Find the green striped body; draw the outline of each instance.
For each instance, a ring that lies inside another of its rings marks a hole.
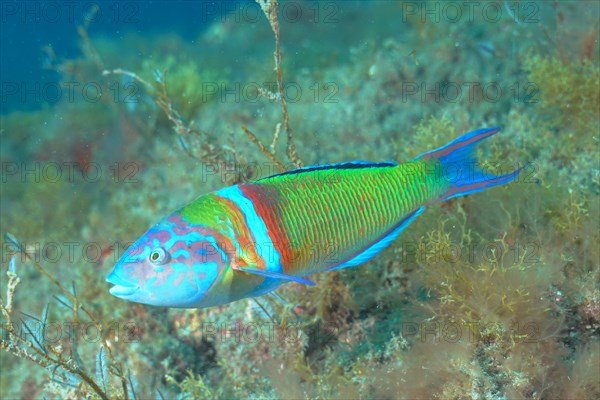
[[[242,193],[253,202],[257,213],[265,222],[271,239],[280,253],[282,266],[285,273],[301,276],[332,268],[355,256],[387,234],[410,213],[439,196],[449,186],[430,173],[425,161],[418,160],[400,165],[373,164],[357,168],[347,168],[319,169],[296,173],[279,175],[241,186]]]
[[[202,196],[165,217],[141,236],[119,261],[107,279],[114,286],[110,293],[127,300],[153,305],[189,308],[209,307],[267,293],[288,282],[315,284],[305,277],[313,273],[355,266],[367,261],[392,242],[428,205],[454,197],[482,191],[489,187],[509,182],[517,177],[520,170],[498,176],[489,175],[478,166],[474,153],[475,144],[498,132],[497,128],[472,131],[442,147],[425,153],[414,160],[405,164],[354,162],[321,165],[290,171],[253,182],[228,187]]]

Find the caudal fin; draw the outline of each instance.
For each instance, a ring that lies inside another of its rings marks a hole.
[[[439,162],[441,165],[442,176],[452,184],[449,189],[436,200],[443,201],[455,197],[482,191],[487,188],[509,182],[516,178],[523,167],[509,173],[502,175],[494,175],[482,169],[480,164],[475,157],[475,150],[478,142],[499,132],[500,128],[496,127],[494,128],[480,129],[465,134],[446,145],[440,148],[426,152],[417,157],[416,159],[430,159]]]

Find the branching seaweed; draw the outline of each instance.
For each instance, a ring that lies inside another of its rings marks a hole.
[[[175,107],[168,93],[166,79],[166,71],[156,71],[155,76],[155,84],[150,83],[132,71],[117,68],[115,69],[103,69],[102,74],[106,76],[111,74],[124,75],[142,84],[152,96],[154,101],[161,109],[174,126],[174,130],[180,137],[179,143],[186,153],[192,157],[202,161],[211,161],[226,166],[226,160],[208,140],[201,140],[202,155],[196,157],[184,140],[186,136],[204,137],[201,131],[194,126],[194,122],[185,123],[181,115]],[[296,150],[292,129],[289,120],[289,114],[284,92],[283,75],[278,14],[278,1],[272,1],[256,0],[267,18],[275,36],[275,46],[274,57],[277,86],[277,93],[273,93],[266,89],[260,88],[259,92],[262,96],[279,101],[283,116],[283,126],[287,139],[287,156],[297,169],[304,165]],[[242,129],[252,143],[282,172],[288,170],[276,155],[275,149],[282,127],[282,123],[277,123],[275,129],[271,145],[267,148],[247,126],[243,124]],[[88,47],[93,47],[90,42],[84,29],[80,29],[80,34]],[[97,65],[104,65],[95,51],[93,58],[99,60]],[[227,150],[235,156],[239,155],[233,150]]]
[[[39,324],[35,329],[26,321],[22,320],[22,331],[16,329],[18,323],[14,314],[13,306],[16,289],[21,281],[16,272],[16,259],[14,255],[11,259],[7,273],[8,279],[6,298],[0,297],[0,311],[5,321],[1,326],[6,332],[0,343],[1,349],[17,357],[27,359],[44,368],[52,371],[52,381],[63,387],[76,389],[79,393],[92,393],[102,399],[108,399],[112,397],[109,382],[113,379],[120,382],[123,399],[129,399],[131,381],[122,374],[123,368],[120,362],[114,358],[107,341],[104,336],[96,357],[96,380],[89,374],[77,351],[77,335],[72,335],[70,354],[65,354],[65,350],[62,345],[52,345],[46,342],[44,334],[47,328],[48,306],[45,307],[40,318],[35,317],[25,314],[30,320],[34,320]],[[74,323],[79,323],[80,319],[79,312],[81,311],[100,333],[104,331],[102,325],[90,310],[85,307],[79,300],[76,294],[74,286],[69,290],[48,272],[32,257],[25,250],[24,246],[10,233],[6,233],[5,240],[19,253],[36,268],[39,273],[57,286],[64,298],[54,297],[59,302],[72,310]]]
[[[279,6],[277,1],[256,0],[267,18],[274,33],[275,39],[275,50],[274,55],[278,94],[274,94],[267,92],[270,98],[279,100],[282,109],[284,130],[287,136],[287,153],[290,160],[299,168],[303,166],[303,162],[297,154],[294,142],[292,129],[289,123],[289,115],[285,98],[283,80],[283,70],[281,64],[281,57],[280,34],[278,15]],[[270,154],[274,157],[274,145],[278,137],[280,127],[277,125],[274,135],[273,143]],[[266,155],[271,158],[265,150],[266,149],[258,140],[252,142],[258,145],[260,150]],[[243,128],[245,133],[252,139],[253,134],[245,128]]]

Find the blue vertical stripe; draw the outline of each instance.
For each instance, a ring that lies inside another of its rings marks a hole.
[[[257,214],[252,201],[245,196],[237,184],[217,191],[216,194],[221,197],[233,202],[241,211],[244,217],[247,226],[254,239],[256,248],[256,253],[260,255],[265,262],[266,270],[269,271],[281,273],[283,272],[280,260],[281,256],[275,247],[272,239],[269,235],[266,225],[261,217]]]

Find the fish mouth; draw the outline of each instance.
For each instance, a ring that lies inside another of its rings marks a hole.
[[[130,283],[124,280],[113,272],[106,277],[106,281],[115,285],[108,291],[113,295],[119,297],[128,296],[136,292],[139,288],[139,286]]]
[[[133,286],[127,287],[119,285],[116,285],[109,289],[110,293],[115,296],[120,297],[128,296],[134,293],[138,290],[138,286]]]

